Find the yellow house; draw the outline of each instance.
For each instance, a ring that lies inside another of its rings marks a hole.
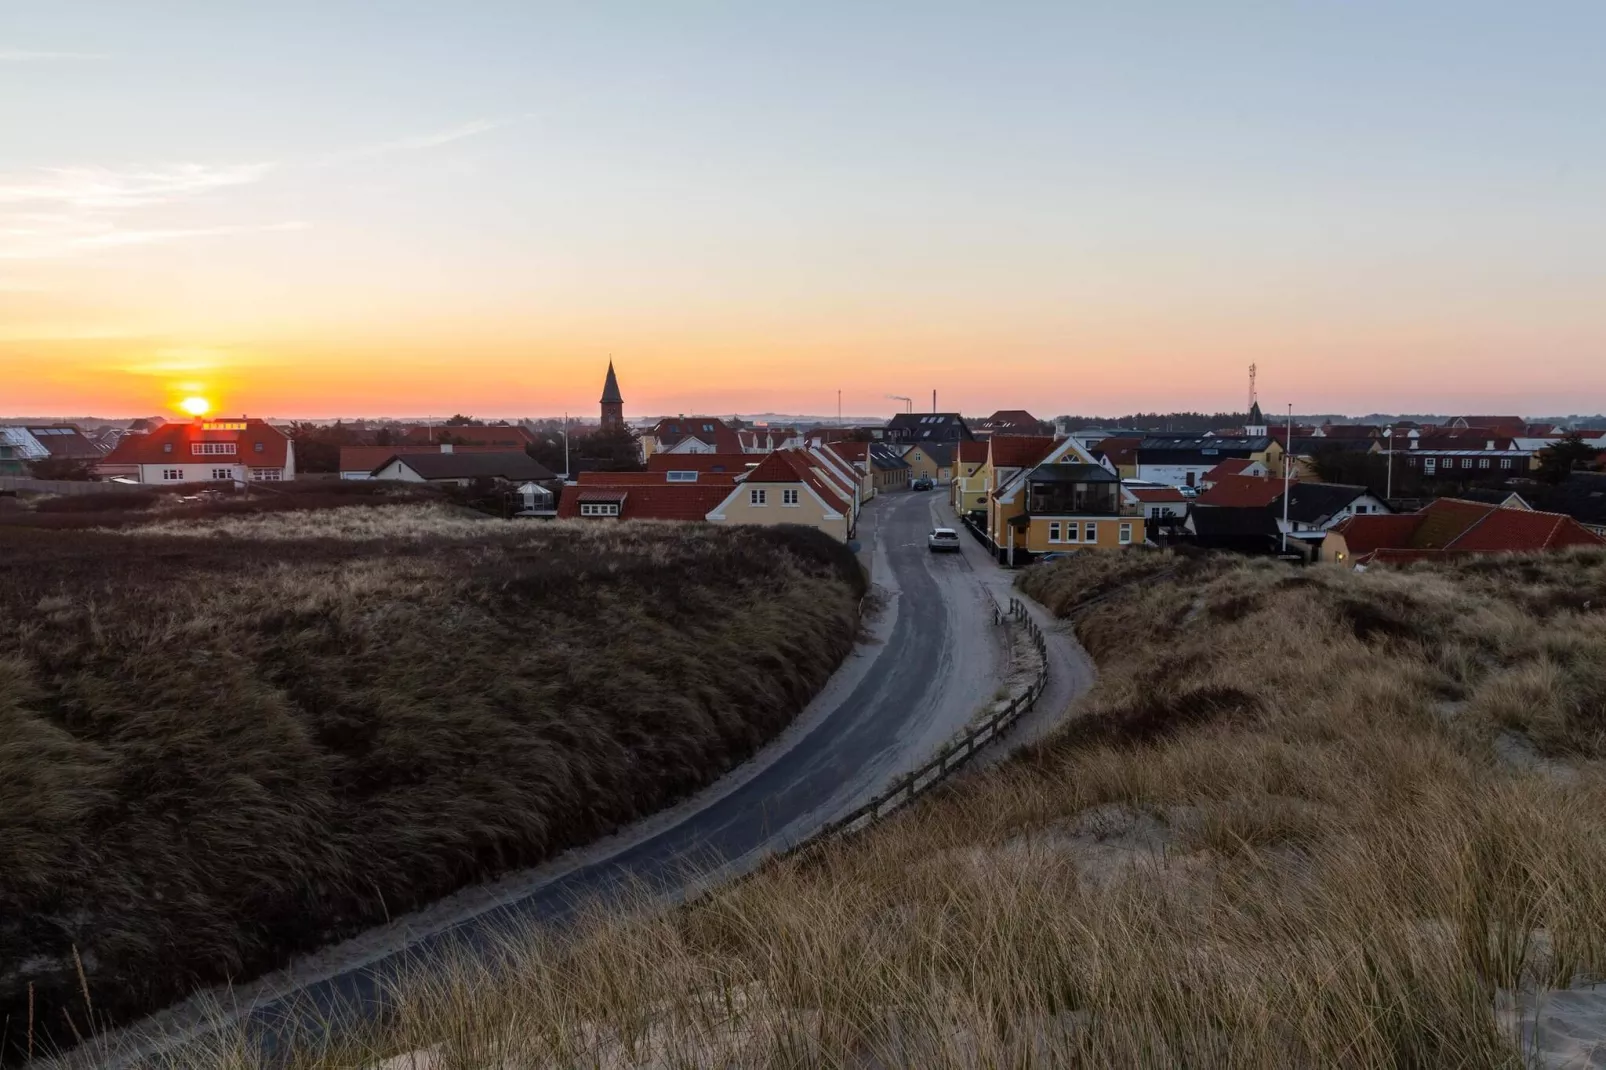
[[[1012,565],[1024,563],[1024,555],[1084,549],[1116,549],[1145,543],[1145,519],[1124,510],[1119,476],[1097,463],[1070,439],[1062,440],[1035,457],[1027,442],[1000,450],[995,437],[988,466],[995,473],[1010,472],[988,495],[988,536],[1001,562]],[[999,461],[1020,462],[1003,465]]]
[[[987,505],[986,475],[984,471],[986,467],[989,453],[989,443],[985,441],[962,441],[955,444],[950,499],[955,512],[962,515],[971,512],[985,512]]]
[[[947,482],[952,478],[953,470],[951,447],[946,444],[926,443],[918,443],[903,448],[903,459],[909,466],[909,476],[910,480],[923,478],[934,482]]]
[[[854,535],[853,510],[851,503],[814,471],[806,455],[801,450],[779,450],[770,454],[729,493],[722,502],[707,514],[708,521],[715,523],[748,524],[800,524],[822,530],[845,543]]]

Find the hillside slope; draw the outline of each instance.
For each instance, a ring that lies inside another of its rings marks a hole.
[[[204,984],[258,973],[301,950],[418,906],[454,889],[600,836],[717,778],[787,724],[851,649],[863,579],[848,551],[813,530],[652,525],[518,525],[464,518],[441,506],[402,506],[180,520],[111,532],[0,529],[0,1018],[8,1051],[26,1048],[31,985],[34,1046],[151,1009]]]

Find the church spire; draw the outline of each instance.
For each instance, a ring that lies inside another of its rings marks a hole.
[[[603,393],[601,399],[601,404],[608,405],[622,405],[623,401],[612,361],[610,359]]]
[[[604,389],[601,400],[601,426],[605,429],[616,429],[625,427],[623,413],[623,401],[613,364],[610,358]]]

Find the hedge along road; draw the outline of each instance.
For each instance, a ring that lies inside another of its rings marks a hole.
[[[918,766],[992,698],[1003,679],[1002,633],[994,621],[995,591],[1009,582],[967,535],[961,554],[930,554],[925,538],[946,509],[940,491],[888,494],[872,501],[861,516],[859,536],[872,546],[872,594],[862,639],[828,684],[790,727],[741,767],[677,806],[539,866],[454,894],[436,904],[302,959],[249,985],[195,997],[106,1039],[112,1066],[158,1050],[171,1050],[223,1023],[246,1025],[270,1046],[287,1030],[351,1012],[377,1011],[385,983],[461,947],[491,947],[498,934],[535,920],[560,923],[582,903],[628,888],[675,901],[698,888],[739,875],[867,800],[900,775]],[[1051,694],[1059,712],[1085,683],[1051,678]]]

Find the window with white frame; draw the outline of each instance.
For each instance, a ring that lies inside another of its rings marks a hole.
[[[1051,521],[1048,525],[1048,541],[1051,543],[1057,543],[1061,542],[1061,523],[1057,521]]]
[[[696,482],[698,478],[698,471],[675,470],[667,473],[666,482]]]
[[[217,481],[231,480],[233,476],[232,470],[227,468],[215,468],[211,470],[211,476],[212,480]]]
[[[1512,466],[1512,459],[1508,458],[1502,458],[1500,462],[1500,467],[1503,469],[1510,469]]]
[[[164,469],[162,475],[163,480],[168,481],[182,481],[185,475],[181,469]]]
[[[1121,523],[1119,526],[1119,543],[1125,545],[1132,543],[1132,525],[1129,523]]]
[[[580,507],[581,516],[619,516],[619,505],[615,503],[582,503]]]
[[[279,468],[253,468],[250,472],[250,478],[254,481],[282,481],[283,475],[283,470]]]
[[[1091,543],[1095,543],[1098,541],[1097,524],[1090,522],[1084,525],[1084,542]]]
[[[799,505],[799,490],[791,488],[787,488],[783,490],[782,506],[792,506],[794,507]]]
[[[1079,542],[1080,525],[1076,522],[1067,522],[1064,537],[1062,541],[1070,543],[1075,543]]]
[[[1464,469],[1470,469],[1473,463],[1473,459],[1469,457],[1462,458],[1461,467]]]
[[[1491,467],[1491,458],[1480,458],[1477,466],[1481,469],[1487,469]]]
[[[236,453],[236,444],[232,442],[198,442],[192,444],[192,453],[196,455],[232,455]]]
[[[767,490],[764,488],[750,488],[750,504],[754,506],[763,506],[767,505]]]

